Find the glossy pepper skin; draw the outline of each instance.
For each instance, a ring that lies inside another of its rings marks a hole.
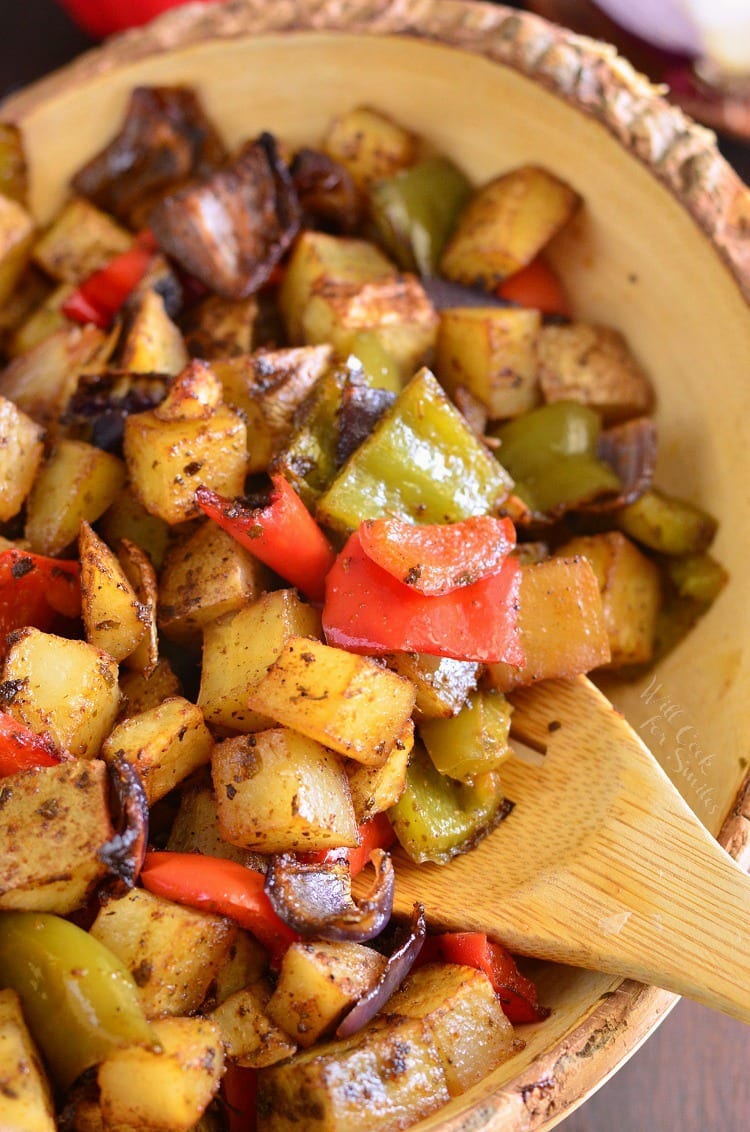
[[[0,913],[0,969],[3,984],[19,993],[30,1029],[49,1066],[55,1082],[65,1089],[86,1069],[99,1063],[112,1051],[134,1045],[156,1047],[155,1037],[140,1005],[137,988],[129,972],[111,952],[92,936],[69,921],[49,913],[10,911]]]
[[[4,712],[0,712],[0,777],[15,774],[20,771],[35,767],[55,766],[65,757],[56,748],[49,738],[35,733],[11,716]]]
[[[348,540],[328,575],[322,617],[327,643],[355,652],[377,655],[392,652],[421,652],[463,660],[493,663],[499,658],[519,666],[524,664],[517,623],[520,566],[516,558],[506,557],[499,571],[472,584],[438,595],[427,596],[394,577],[371,559],[362,547],[358,531]]]
[[[81,612],[80,568],[78,562],[51,558],[11,548],[0,552],[0,657],[4,655],[7,648],[5,637],[15,630],[29,625],[45,631],[52,630],[58,617],[76,618]]]
[[[216,522],[252,554],[297,588],[313,602],[323,599],[325,577],[335,558],[334,550],[294,489],[282,475],[277,474],[272,477],[273,485],[270,500],[265,506],[253,507],[223,497],[203,486],[196,493],[196,501],[203,512]]]
[[[156,245],[152,234],[147,231],[138,236],[132,247],[116,256],[103,267],[84,280],[80,285],[64,302],[62,310],[67,317],[82,324],[91,323],[103,329],[107,329],[127,298],[144,277],[151,263]]]

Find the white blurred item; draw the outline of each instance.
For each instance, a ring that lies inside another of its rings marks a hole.
[[[750,0],[596,0],[598,6],[621,26],[660,48],[700,58],[716,76],[730,80],[750,77]]]

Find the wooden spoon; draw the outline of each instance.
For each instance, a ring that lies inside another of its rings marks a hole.
[[[534,765],[513,757],[502,769],[507,796],[517,804],[505,821],[475,849],[443,866],[417,865],[398,854],[396,910],[406,914],[420,900],[433,929],[484,931],[519,953],[629,977],[683,995],[750,1023],[750,880],[700,823],[642,741],[605,697],[584,676],[571,681],[552,681],[513,693],[513,737],[545,756]]]

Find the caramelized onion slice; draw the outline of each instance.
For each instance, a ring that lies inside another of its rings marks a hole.
[[[128,761],[122,753],[118,751],[108,763],[110,783],[110,801],[116,832],[98,851],[98,856],[111,873],[111,880],[106,883],[107,892],[116,896],[123,895],[133,887],[140,873],[145,856],[148,839],[149,811],[147,797],[139,774],[134,765]]]
[[[395,874],[389,854],[381,850],[374,850],[371,859],[377,877],[369,894],[357,902],[352,897],[348,862],[342,859],[314,864],[306,863],[293,854],[281,854],[273,857],[267,873],[265,890],[277,915],[302,936],[313,936],[334,941],[362,942],[376,937],[389,921],[393,905]]]
[[[622,490],[616,495],[594,501],[585,508],[592,511],[608,511],[620,508],[637,500],[652,483],[657,455],[657,429],[652,417],[641,416],[607,429],[600,434],[597,446],[597,455],[612,467],[622,483]]]
[[[389,958],[379,980],[371,990],[361,997],[341,1021],[336,1031],[336,1036],[342,1038],[348,1037],[355,1033],[371,1020],[382,1008],[399,987],[411,969],[421,950],[426,934],[424,907],[417,903],[414,907],[406,939],[398,945]]]

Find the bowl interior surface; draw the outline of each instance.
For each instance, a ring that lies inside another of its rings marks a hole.
[[[586,201],[578,221],[554,243],[553,254],[581,317],[619,327],[656,384],[661,447],[659,483],[711,509],[722,522],[714,551],[732,575],[727,589],[687,641],[648,680],[611,693],[703,821],[716,833],[744,777],[750,733],[750,706],[745,692],[750,664],[750,516],[750,446],[743,439],[750,413],[750,317],[737,283],[704,233],[667,189],[598,122],[512,68],[449,46],[409,36],[302,32],[204,42],[147,57],[81,78],[49,99],[26,103],[20,116],[30,157],[33,210],[44,221],[63,199],[70,174],[108,140],[120,122],[129,92],[138,83],[194,84],[230,144],[268,128],[292,144],[315,144],[334,113],[365,102],[389,112],[450,155],[478,183],[526,161],[545,165],[573,184]],[[623,1027],[603,1054],[594,1042],[572,1071],[569,1038],[609,995],[615,1012],[622,989],[614,978],[540,963],[533,971],[554,1014],[544,1024],[525,1028],[526,1049],[485,1082],[424,1124],[424,1128],[549,1128],[632,1052],[672,1003],[671,996],[644,997],[632,991],[622,999]],[[575,1079],[551,1106],[544,1095]],[[519,1081],[525,1082],[524,1123],[519,1118]]]

